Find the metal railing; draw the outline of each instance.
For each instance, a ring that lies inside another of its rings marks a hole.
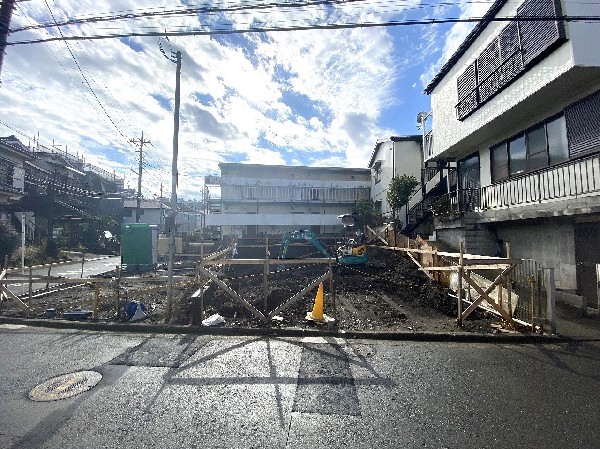
[[[518,205],[537,203],[559,199],[580,197],[600,192],[600,153],[585,158],[567,162],[548,168],[525,174],[481,188],[481,210],[495,209]]]
[[[548,293],[548,288],[546,274],[546,268],[534,259],[522,259],[510,275],[511,288],[518,298],[514,313],[514,317],[528,322],[532,322],[537,318],[546,318],[548,314],[546,300]]]
[[[83,172],[91,172],[109,181],[116,183],[122,187],[124,182],[124,178],[118,178],[115,173],[111,173],[101,168],[95,166],[89,163],[83,163]]]

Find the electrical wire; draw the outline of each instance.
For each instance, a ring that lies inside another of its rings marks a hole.
[[[388,27],[466,23],[495,22],[523,22],[556,21],[575,22],[596,23],[600,22],[600,16],[540,16],[538,17],[511,17],[504,18],[500,17],[486,18],[457,18],[425,19],[378,22],[348,23],[337,23],[285,26],[273,26],[269,27],[251,26],[245,29],[192,29],[185,31],[167,31],[125,32],[97,35],[55,37],[17,41],[6,43],[10,46],[32,44],[55,41],[103,40],[130,37],[156,37],[229,35],[261,33],[318,30]]]

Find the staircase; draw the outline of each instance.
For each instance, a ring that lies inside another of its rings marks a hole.
[[[432,221],[433,214],[431,208],[434,203],[443,195],[447,193],[449,188],[456,184],[456,169],[453,167],[427,167],[422,170],[422,183],[421,187],[409,200],[406,206],[406,216],[404,226],[401,231],[402,234],[408,235],[412,235],[421,227],[425,224]]]

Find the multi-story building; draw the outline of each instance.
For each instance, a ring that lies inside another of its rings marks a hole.
[[[596,44],[600,30],[598,23],[585,21],[585,16],[597,16],[597,5],[573,0],[497,0],[425,90],[431,97],[433,128],[425,143],[425,162],[457,163],[458,179],[450,194],[439,199],[434,209],[438,215],[436,226],[437,238],[455,246],[463,239],[466,243],[466,250],[471,253],[492,254],[494,240],[510,241],[511,255],[518,258],[534,259],[555,270],[557,288],[580,295],[595,305],[597,296],[596,264],[600,262],[600,160],[600,52]]]
[[[358,201],[369,201],[370,169],[264,165],[231,163],[220,163],[221,204],[220,213],[208,213],[205,217],[205,226],[220,226],[223,235],[255,236],[259,234],[277,234],[296,229],[309,229],[318,234],[337,233],[343,228],[337,216],[351,212]]]
[[[0,138],[0,204],[4,204],[13,203],[20,200],[24,194],[25,186],[25,163],[32,160],[33,156],[29,150],[14,136]]]

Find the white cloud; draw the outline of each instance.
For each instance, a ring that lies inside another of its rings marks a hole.
[[[376,126],[385,108],[398,101],[393,97],[394,83],[406,68],[408,59],[397,57],[390,30],[381,28],[242,35],[227,37],[178,37],[162,43],[166,50],[181,50],[183,54],[181,78],[181,110],[179,144],[180,187],[182,192],[198,195],[204,174],[215,173],[219,161],[277,164],[290,163],[365,167],[375,139],[391,133]],[[42,143],[68,145],[70,152],[85,153],[87,160],[126,177],[130,184],[135,186],[135,148],[128,140],[143,136],[153,142],[145,148],[148,163],[145,194],[157,193],[162,181],[165,195],[170,189],[170,170],[173,136],[175,66],[160,53],[156,38],[133,38],[128,41],[118,39],[70,42],[69,46],[83,72],[82,76],[64,42],[8,47],[2,76],[3,84],[0,90],[1,119],[31,137],[39,132]],[[364,1],[358,6],[350,4],[318,10],[308,9],[290,14],[284,8],[229,17],[235,26],[254,20],[276,24],[288,23],[292,20],[317,21],[332,13],[340,20],[363,22],[388,19],[399,11],[379,12],[377,2]],[[184,2],[64,0],[50,4],[57,20],[143,9],[157,11],[182,7]],[[97,34],[107,27],[136,32],[149,24],[160,29],[199,24],[193,15],[172,19],[146,19],[72,26],[65,33]],[[45,4],[37,2],[20,2],[12,25],[19,26],[51,20]],[[13,34],[11,42],[29,36],[48,36],[46,31]],[[5,126],[0,133],[15,133]],[[406,9],[420,2],[412,0]]]

